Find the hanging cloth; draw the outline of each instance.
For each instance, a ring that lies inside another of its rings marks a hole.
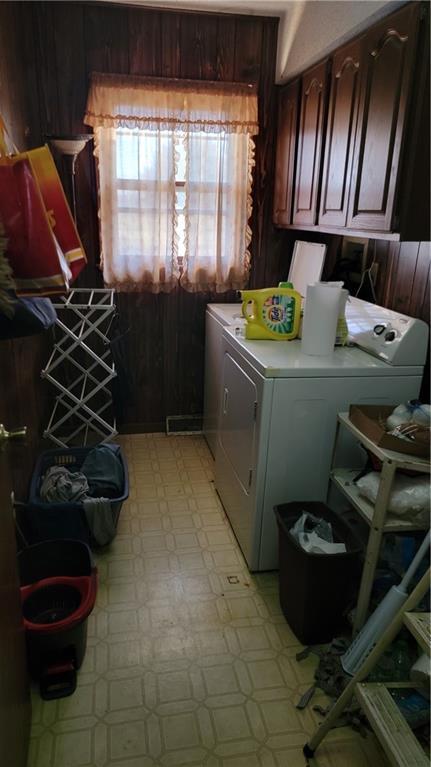
[[[101,235],[104,283],[119,290],[171,291],[179,283],[189,291],[215,291],[238,290],[245,287],[249,274],[251,229],[249,225],[252,209],[251,185],[254,162],[254,143],[252,137],[258,133],[258,113],[256,87],[248,84],[184,80],[92,73],[84,123],[93,127],[98,168],[100,200],[99,214]]]

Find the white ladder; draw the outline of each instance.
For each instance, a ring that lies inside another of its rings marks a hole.
[[[401,684],[364,683],[363,681],[374,667],[385,650],[391,643],[404,624],[413,635],[421,648],[430,655],[431,645],[430,614],[413,612],[429,590],[431,570],[428,569],[392,620],[375,646],[332,707],[327,716],[304,747],[304,754],[310,767],[317,766],[315,751],[335,723],[354,695],[364,711],[372,728],[384,749],[386,755],[393,767],[429,767],[429,760],[395,703],[389,691],[391,687],[403,687]],[[408,687],[415,686],[409,682]]]
[[[62,447],[80,444],[84,445],[108,441],[118,434],[113,413],[112,393],[108,384],[117,375],[109,344],[109,333],[116,309],[114,302],[114,291],[109,289],[73,289],[57,303],[53,303],[57,313],[54,347],[46,366],[41,372],[41,376],[52,383],[60,393],[56,397],[48,425],[43,435]]]

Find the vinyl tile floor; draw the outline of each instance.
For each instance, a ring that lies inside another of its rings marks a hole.
[[[130,471],[130,495],[121,512],[117,536],[107,550],[96,555],[99,577],[97,604],[88,622],[88,646],[75,694],[57,701],[42,701],[34,690],[32,733],[28,767],[304,767],[302,748],[320,720],[310,704],[302,713],[294,705],[312,683],[316,659],[294,660],[301,646],[291,631],[279,607],[277,573],[250,575],[213,486],[213,461],[203,437],[151,434],[120,437]],[[373,733],[364,738],[348,728],[333,729],[317,753],[317,767],[384,767],[387,763]],[[316,695],[312,703],[327,703],[322,695]]]

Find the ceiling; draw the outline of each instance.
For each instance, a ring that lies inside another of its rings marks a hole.
[[[195,0],[150,0],[147,2],[144,0],[119,0],[122,2],[148,6],[157,6],[164,9],[208,11],[213,12],[238,13],[249,15],[280,16],[286,11],[287,6],[291,6],[297,3],[301,4],[304,0]],[[111,0],[117,3],[118,0]]]

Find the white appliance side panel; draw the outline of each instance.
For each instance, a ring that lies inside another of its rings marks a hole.
[[[215,485],[229,520],[250,570],[258,570],[266,461],[266,453],[271,406],[273,382],[267,381],[248,366],[243,370],[229,354],[225,353],[224,357],[222,386],[223,400],[221,407],[217,444],[215,470]],[[254,402],[258,403],[256,411]]]
[[[275,569],[278,565],[278,533],[273,509],[275,505],[295,501],[326,501],[338,412],[348,411],[350,404],[396,404],[418,396],[421,383],[420,377],[362,378],[332,378],[279,379],[274,382],[273,402],[268,453],[259,566],[260,570]],[[363,458],[353,438],[340,432],[340,448],[337,452],[337,466],[362,466]]]
[[[205,359],[204,398],[204,407],[203,432],[213,457],[215,456],[219,413],[221,378],[222,354],[222,326],[215,316],[206,311]]]
[[[227,352],[223,359],[223,372],[221,396],[222,400],[220,414],[220,443],[237,476],[242,488],[248,493],[251,484],[253,464],[257,405],[257,385]]]

